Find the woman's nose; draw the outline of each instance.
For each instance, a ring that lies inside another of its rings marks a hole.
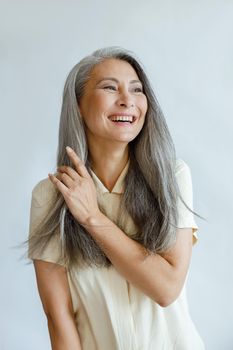
[[[130,94],[130,93],[127,92],[123,92],[119,94],[119,99],[118,97],[117,103],[119,106],[123,106],[127,108],[133,107],[134,106],[134,102],[133,98]]]

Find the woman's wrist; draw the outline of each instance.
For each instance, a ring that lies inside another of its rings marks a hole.
[[[105,225],[103,224],[107,222],[106,221],[107,218],[99,209],[96,213],[88,217],[86,221],[83,225],[87,230],[88,231],[97,226]]]

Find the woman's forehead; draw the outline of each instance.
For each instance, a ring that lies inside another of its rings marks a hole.
[[[98,64],[93,68],[90,75],[90,79],[92,80],[92,79],[96,81],[100,80],[106,77],[109,77],[117,79],[119,76],[119,78],[124,77],[130,80],[139,80],[138,76],[134,68],[127,62],[123,60],[109,58]]]

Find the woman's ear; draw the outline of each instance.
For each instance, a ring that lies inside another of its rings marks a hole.
[[[83,118],[82,113],[80,105],[80,103],[77,103],[77,109],[81,118],[82,120]]]

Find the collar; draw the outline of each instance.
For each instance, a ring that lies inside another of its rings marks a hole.
[[[124,180],[127,173],[129,166],[130,160],[130,158],[119,176],[111,192],[107,189],[101,181],[93,171],[91,168],[90,170],[93,177],[93,180],[96,186],[97,191],[101,193],[113,193],[120,194],[124,193]]]

